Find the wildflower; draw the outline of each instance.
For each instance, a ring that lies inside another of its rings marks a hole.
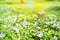
[[[14,11],[16,11],[16,8],[14,8]]]
[[[15,15],[13,18],[14,23],[17,19],[17,17]]]
[[[15,25],[15,27],[18,27],[19,26],[17,22]]]
[[[9,17],[8,15],[7,20],[10,21],[10,16]]]
[[[9,11],[6,12],[9,14],[11,14],[11,12]]]
[[[9,29],[11,30],[12,28],[12,24],[8,24]]]
[[[59,25],[58,23],[57,28],[60,28],[60,24]]]
[[[22,22],[23,25],[27,25],[27,20],[25,20],[23,21]]]
[[[39,34],[36,36],[41,37],[43,36],[43,32],[39,32],[41,33],[37,33]]]
[[[22,26],[25,28],[27,28],[27,26],[25,25]]]
[[[58,37],[56,36],[54,36],[54,40],[58,40]]]
[[[46,22],[47,25],[51,23],[50,22]]]
[[[2,12],[4,12],[4,8],[0,8],[0,12],[4,13]]]
[[[51,23],[54,25],[55,25],[59,24],[56,22]]]
[[[40,19],[37,20],[40,21]]]
[[[4,38],[5,36],[5,35],[2,31],[0,34],[0,38]]]
[[[38,29],[40,29],[40,26],[35,27]]]
[[[20,31],[15,27],[13,28],[16,33],[18,33]]]
[[[12,25],[13,24],[9,24],[8,27],[11,27]]]
[[[47,16],[51,17],[55,17],[57,16],[53,14],[51,14]]]
[[[20,12],[19,16],[22,17],[25,15],[21,13]]]
[[[33,24],[36,25],[37,25],[37,21]]]

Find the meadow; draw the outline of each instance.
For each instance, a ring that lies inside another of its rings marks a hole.
[[[60,3],[59,5],[60,2],[58,1],[41,1],[37,2],[35,1],[31,1],[23,3],[18,2],[20,1],[14,1],[16,2],[12,1],[11,2],[9,1],[0,1],[0,40],[60,40]],[[41,15],[38,14],[41,13],[44,15],[39,14]],[[46,15],[44,14],[43,13],[46,13]]]

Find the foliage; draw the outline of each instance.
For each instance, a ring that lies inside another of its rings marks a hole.
[[[60,40],[60,34],[59,34],[60,33],[60,25],[58,21],[57,16],[53,14],[48,14],[47,18],[45,20],[40,20],[40,18],[38,18],[38,15],[34,14],[27,15],[27,14],[21,13],[21,12],[20,13],[16,11],[17,10],[17,8],[11,9],[10,8],[7,8],[5,9],[5,8],[1,8],[0,10],[2,10],[0,13],[3,13],[0,15],[0,40],[49,40],[50,39],[50,40],[57,39]],[[14,15],[15,13],[18,13],[16,15]],[[3,9],[3,10],[2,10]],[[4,11],[4,12],[3,11]],[[14,14],[13,13],[14,13]],[[60,21],[60,20],[59,20]]]

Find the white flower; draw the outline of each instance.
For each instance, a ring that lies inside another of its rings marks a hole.
[[[20,31],[15,27],[13,28],[16,33],[18,33]]]
[[[60,28],[60,24],[59,25],[58,23],[57,28]]]
[[[10,21],[10,16],[9,17],[8,15],[7,20]]]
[[[22,26],[25,28],[27,28],[27,26],[25,25]]]
[[[55,17],[57,16],[53,14],[51,14],[47,16],[51,17]]]
[[[8,27],[11,27],[12,25],[13,24],[9,24]]]
[[[0,38],[4,38],[5,36],[6,35],[2,32],[1,34],[0,32]]]
[[[37,29],[41,29],[40,26],[36,26]]]
[[[58,40],[58,37],[56,36],[54,36],[54,40]]]
[[[23,21],[22,22],[23,25],[27,25],[27,20],[25,20]]]
[[[13,18],[14,23],[17,19],[17,17],[15,15]]]
[[[0,8],[0,12],[4,12],[4,8]]]
[[[11,12],[9,11],[6,12],[9,14],[11,14]]]
[[[15,26],[18,27],[19,25],[20,24],[16,23]]]
[[[20,12],[19,16],[22,17],[25,15],[21,13]]]
[[[38,19],[39,22],[41,19]]]
[[[53,22],[53,25],[57,25],[58,23],[57,22]]]
[[[47,25],[51,23],[50,22],[46,22]]]
[[[43,32],[39,32],[37,36],[39,37],[43,37]]]
[[[16,11],[16,8],[14,8],[14,11]]]
[[[33,24],[36,25],[37,25],[37,21]]]
[[[12,24],[8,24],[8,27],[11,31],[12,28]]]

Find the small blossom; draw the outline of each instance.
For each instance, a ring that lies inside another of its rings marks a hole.
[[[9,17],[8,15],[7,20],[10,21],[10,16]]]
[[[18,27],[20,25],[17,23],[16,22],[15,27]]]
[[[17,19],[17,17],[15,15],[13,18],[14,23]]]
[[[1,34],[0,32],[0,38],[4,38],[5,36],[6,35],[2,32]]]
[[[60,28],[60,24],[59,25],[58,23],[57,28]]]
[[[53,17],[57,17],[55,16],[57,15],[51,14],[47,16]]]
[[[46,22],[47,25],[51,23],[50,22]]]
[[[27,26],[25,25],[22,26],[25,28],[27,28]]]
[[[36,25],[37,25],[37,21],[33,24]]]
[[[56,36],[54,36],[54,40],[58,40],[58,37]]]
[[[40,19],[37,20],[40,21]]]
[[[43,36],[43,32],[39,32],[41,33],[37,33],[39,34],[36,36],[41,37]]]
[[[53,25],[57,25],[58,23],[57,22],[53,22]]]
[[[9,11],[6,12],[9,14],[11,14],[11,12]]]
[[[25,20],[23,21],[22,22],[23,25],[27,25],[27,20]]]
[[[14,11],[16,11],[16,8],[14,8]]]
[[[38,29],[40,29],[40,26],[35,27]]]
[[[12,24],[8,24],[9,29],[11,30],[12,28]]]
[[[21,13],[20,12],[19,16],[22,17],[25,15]]]
[[[11,27],[12,25],[13,24],[9,24],[8,27]]]
[[[18,33],[20,31],[15,27],[13,28],[16,33]]]

